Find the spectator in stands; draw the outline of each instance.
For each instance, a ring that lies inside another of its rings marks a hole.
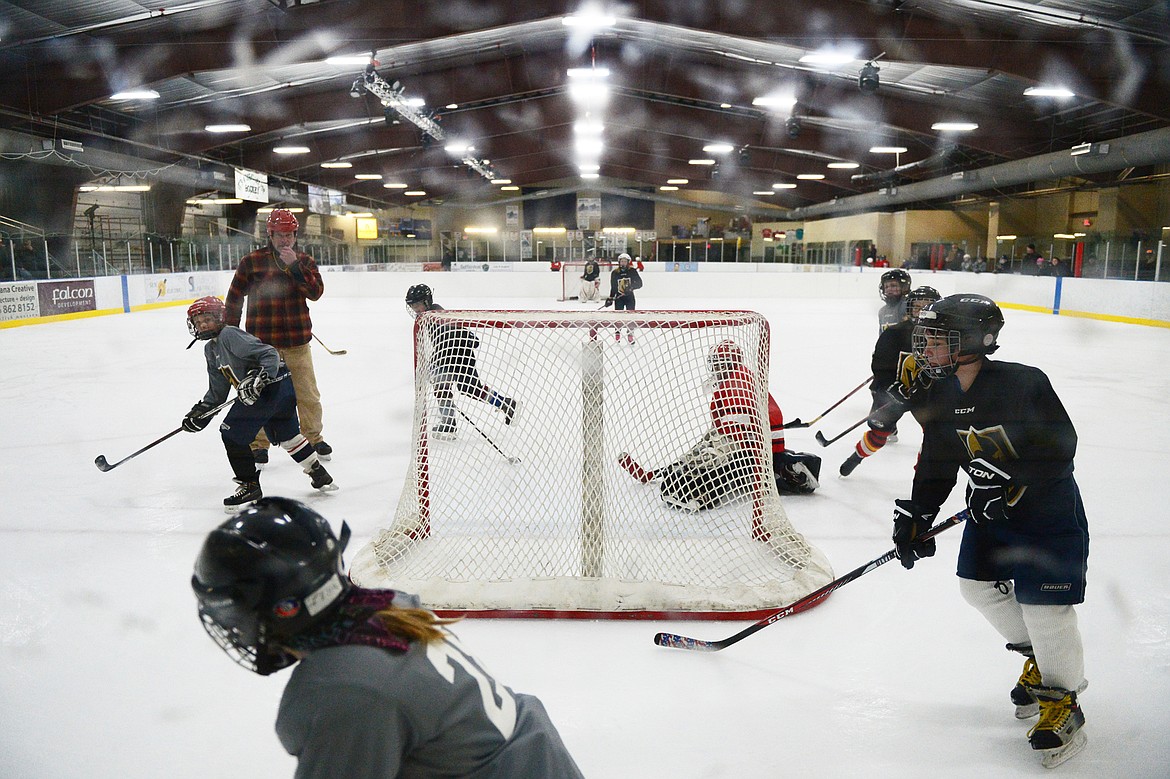
[[[20,280],[30,280],[45,277],[44,259],[41,255],[38,263],[38,253],[31,239],[26,238],[15,248],[15,256],[16,278]]]
[[[295,215],[287,209],[277,208],[267,218],[268,247],[253,252],[242,258],[226,295],[225,324],[240,327],[244,298],[248,298],[247,325],[245,329],[263,342],[275,347],[290,371],[297,399],[297,410],[302,432],[312,445],[321,460],[330,460],[333,449],[322,437],[322,409],[311,352],[312,325],[307,302],[319,300],[324,290],[324,284],[314,259],[310,255],[295,248],[299,223]],[[267,463],[269,442],[262,430],[251,446],[257,464]]]
[[[1037,250],[1035,244],[1028,244],[1023,259],[1023,263],[1024,273],[1030,273],[1039,274],[1044,266],[1045,262],[1044,257]]]

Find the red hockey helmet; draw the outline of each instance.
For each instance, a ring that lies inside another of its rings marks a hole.
[[[299,228],[299,223],[296,217],[289,209],[282,208],[272,209],[267,219],[267,232],[270,236],[274,233],[279,233],[298,232]]]
[[[742,368],[744,364],[744,355],[740,346],[730,339],[725,339],[717,344],[708,355],[708,366],[712,373],[719,374]]]
[[[198,299],[190,305],[187,311],[187,318],[188,330],[193,337],[202,340],[208,340],[217,336],[224,326],[225,304],[219,297],[207,296]],[[196,328],[194,321],[195,317],[203,314],[210,314],[215,318],[216,324],[215,328],[211,330],[201,331]]]

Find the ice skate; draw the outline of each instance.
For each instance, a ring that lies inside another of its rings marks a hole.
[[[330,461],[333,450],[329,444],[322,440],[313,446],[314,450],[317,454],[319,459],[323,461]]]
[[[223,502],[226,512],[233,513],[246,504],[260,499],[263,495],[260,485],[258,481],[243,481],[236,479],[237,484],[239,485],[235,493],[223,499]]]
[[[444,419],[432,428],[432,435],[439,440],[455,440],[456,436],[457,428],[456,424],[453,419]]]
[[[839,471],[841,477],[846,477],[850,475],[862,461],[863,458],[854,451],[841,465]]]
[[[1069,690],[1049,687],[1035,687],[1032,691],[1038,701],[1040,717],[1039,721],[1029,732],[1029,740],[1033,749],[1042,752],[1041,763],[1045,768],[1053,768],[1063,763],[1083,750],[1087,742],[1087,737],[1084,731],[1085,718],[1077,700],[1077,693]]]
[[[1016,708],[1015,713],[1016,719],[1028,719],[1039,714],[1040,706],[1033,690],[1042,685],[1042,678],[1039,670],[1033,658],[1027,657],[1025,661],[1023,670],[1015,687],[1011,690],[1010,697]]]
[[[511,425],[517,408],[517,403],[514,398],[504,398],[504,399],[500,407],[505,416],[505,425]]]
[[[305,472],[310,476],[312,487],[323,492],[327,492],[336,491],[338,488],[334,482],[332,477],[326,470],[322,464],[318,461],[313,463]]]
[[[627,332],[628,343],[633,344],[635,339],[634,340],[634,335],[632,330]]]

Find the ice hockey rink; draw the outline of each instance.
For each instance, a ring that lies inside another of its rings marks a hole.
[[[205,534],[225,518],[220,501],[234,486],[215,430],[175,437],[108,473],[93,467],[99,453],[114,462],[173,429],[207,386],[203,358],[189,343],[182,306],[0,330],[4,507],[0,520],[0,637],[3,725],[0,729],[0,776],[33,779],[290,777],[296,764],[280,747],[272,726],[286,675],[261,678],[236,667],[202,632],[189,585],[192,563]],[[723,639],[748,622],[467,620],[455,628],[466,644],[507,686],[540,696],[587,777],[1025,777],[1046,774],[1025,738],[1032,721],[1016,721],[1008,696],[1022,663],[958,593],[954,567],[960,529],[940,535],[938,555],[907,572],[893,562],[854,582],[808,613],[782,620],[722,652],[705,654],[658,648],[651,639],[658,630]],[[1170,511],[1170,329],[1008,310],[997,359],[1034,364],[1047,372],[1080,433],[1076,469],[1092,531],[1088,600],[1079,610],[1089,685],[1083,696],[1088,749],[1055,771],[1066,777],[1165,777],[1170,775]],[[317,494],[292,460],[277,450],[262,478],[266,493],[303,499],[338,526],[344,519],[354,530],[349,559],[391,518],[405,475],[412,407],[411,324],[399,294],[380,298],[327,295],[312,307],[316,333],[342,357],[314,349],[338,493]],[[766,314],[773,330],[771,385],[788,418],[813,418],[867,376],[879,299],[754,299],[749,274],[741,295],[705,301],[657,296],[652,275],[638,299],[643,309],[746,308]],[[890,549],[892,500],[907,496],[920,434],[907,417],[894,443],[842,480],[835,474],[856,440],[852,433],[826,449],[813,440],[816,429],[833,436],[868,412],[868,398],[860,392],[811,429],[788,431],[788,447],[824,456],[822,487],[814,495],[784,499],[792,523],[828,556],[838,576]],[[573,302],[443,295],[444,274],[426,274],[445,308],[585,308]],[[496,430],[501,447],[523,450],[523,417],[515,428]],[[961,509],[962,488],[956,488],[943,514]],[[527,461],[531,479],[554,478]]]

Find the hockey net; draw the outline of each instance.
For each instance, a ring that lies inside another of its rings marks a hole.
[[[585,273],[586,260],[570,260],[562,263],[560,272],[561,286],[559,301],[574,300],[580,300],[582,282],[581,277]],[[615,266],[611,260],[596,260],[599,270],[599,286],[596,299],[599,303],[604,301],[608,294],[610,282],[610,274]]]
[[[755,618],[810,593],[833,579],[830,563],[793,528],[775,490],[767,432],[769,329],[761,314],[737,311],[662,312],[446,311],[421,314],[414,325],[415,398],[408,473],[393,521],[357,554],[350,574],[358,584],[417,592],[431,609],[495,616],[562,616]],[[696,511],[668,505],[663,498],[664,477],[642,484],[618,460],[624,451],[649,470],[677,462],[718,462],[720,453],[702,447],[711,429],[711,377],[708,358],[715,346],[729,339],[741,348],[749,381],[750,416],[757,433],[737,443],[738,483],[715,506]],[[518,407],[511,424],[505,424],[505,398],[514,398]],[[469,363],[472,353],[483,389],[476,389]],[[454,439],[442,427],[453,421]]]

